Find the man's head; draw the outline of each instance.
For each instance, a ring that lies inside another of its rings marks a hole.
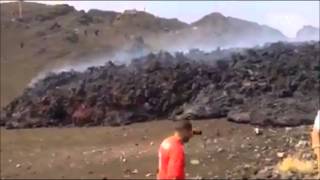
[[[175,125],[175,129],[176,133],[180,136],[183,143],[187,143],[193,135],[193,131],[191,122],[187,120],[183,120],[181,121],[177,121]]]

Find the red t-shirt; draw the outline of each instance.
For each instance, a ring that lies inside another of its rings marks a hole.
[[[159,160],[158,170],[159,170],[157,179],[184,179],[185,177],[184,168],[185,164],[184,147],[181,141],[178,137],[174,136],[173,136],[166,138],[161,144],[158,152]]]

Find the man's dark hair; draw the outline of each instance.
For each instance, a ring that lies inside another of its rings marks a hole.
[[[175,129],[176,131],[187,130],[192,130],[192,125],[190,121],[186,120],[180,120],[182,121],[177,121],[175,125]]]

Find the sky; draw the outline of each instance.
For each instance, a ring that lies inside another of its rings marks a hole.
[[[51,4],[68,4],[73,6],[78,10],[86,10],[92,9],[111,10],[121,12],[127,9],[131,9],[144,10],[157,16],[168,18],[177,18],[182,21],[189,23],[193,22],[212,12],[219,12],[226,16],[236,17],[238,18],[256,22],[260,24],[267,25],[277,29],[289,37],[295,37],[297,31],[305,25],[311,25],[319,28],[319,13],[320,5],[319,1],[34,1],[37,2]]]

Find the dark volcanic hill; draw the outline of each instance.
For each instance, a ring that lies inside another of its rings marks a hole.
[[[267,42],[272,42],[282,40],[286,40],[286,37],[279,31],[270,27],[266,26],[260,25],[256,23],[240,19],[232,17],[226,17],[219,13],[212,13],[195,22],[191,24],[193,27],[197,27],[199,29],[205,29],[206,33],[204,37],[215,40],[216,39],[221,39],[222,45],[229,45],[228,41],[232,41],[236,44],[241,44],[246,45],[244,44],[250,45],[259,44]]]
[[[18,5],[15,1],[11,3],[1,3],[1,108],[19,95],[35,76],[42,71],[71,64],[75,62],[91,62],[97,55],[110,58],[119,54],[119,51],[128,53],[130,58],[131,53],[138,55],[148,51],[165,50],[177,50],[193,48],[201,48],[212,49],[218,46],[251,45],[268,41],[276,41],[286,39],[281,33],[271,28],[254,23],[213,13],[192,24],[187,24],[175,19],[167,19],[155,16],[146,12],[129,10],[122,13],[109,11],[91,10],[89,12],[79,11],[68,5],[46,5],[37,3],[23,2],[23,18],[18,20]],[[142,47],[145,51],[140,51]]]
[[[302,41],[312,40],[319,41],[320,33],[320,29],[312,26],[305,26],[302,28],[297,32],[296,39]]]
[[[284,41],[288,39],[279,31],[270,27],[264,25],[260,25],[256,23],[232,17],[226,17],[219,13],[213,13],[203,17],[199,20],[180,30],[171,31],[164,35],[158,42],[162,43],[161,46],[168,47],[175,50],[198,48],[210,50],[214,49],[218,47],[232,47],[236,46],[241,47],[245,46],[250,47],[268,42]]]

